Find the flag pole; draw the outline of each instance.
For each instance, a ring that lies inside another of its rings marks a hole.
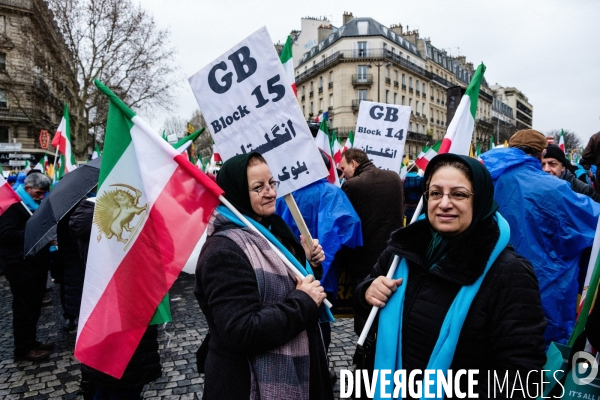
[[[275,253],[294,274],[296,276],[302,279],[305,277],[281,252],[275,245],[265,238],[263,234],[253,225],[248,221],[246,217],[237,210],[223,195],[219,196],[219,200],[231,211],[249,228],[253,231],[257,233],[266,240],[271,248]],[[332,308],[332,304],[326,299],[324,299],[323,302],[328,308]]]
[[[359,338],[357,344],[362,347],[370,330],[379,309],[379,307],[373,306]],[[392,263],[385,278],[392,278],[396,270],[399,263],[399,256],[395,254]],[[423,207],[423,196],[421,196],[420,200],[414,213],[411,220],[410,224],[414,223],[417,219]]]
[[[284,196],[287,205],[300,232],[301,233],[310,249],[312,249],[313,245],[313,241],[311,233],[310,233],[301,213],[293,196],[292,193],[289,193]]]
[[[57,182],[56,181],[56,172],[55,174],[56,169],[57,157],[58,157],[59,149],[60,145],[58,144],[56,148],[54,161],[53,166],[53,183]]]

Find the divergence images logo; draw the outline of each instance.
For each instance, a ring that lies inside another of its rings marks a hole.
[[[595,357],[588,353],[583,351],[578,351],[574,356],[572,360],[572,373],[574,383],[578,385],[586,385],[592,382],[596,377],[598,373],[598,365],[596,361]],[[577,361],[584,358],[585,362],[579,362]]]

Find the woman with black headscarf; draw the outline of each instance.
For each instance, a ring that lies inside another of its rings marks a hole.
[[[537,279],[530,263],[507,247],[510,231],[507,223],[497,211],[491,175],[480,162],[472,158],[450,154],[437,155],[430,161],[424,176],[424,218],[409,226],[395,231],[369,277],[358,286],[354,296],[355,310],[366,317],[373,306],[381,307],[376,330],[375,370],[406,370],[407,377],[413,370],[441,370],[448,377],[450,371],[478,369],[476,392],[482,398],[489,398],[487,371],[495,371],[501,382],[507,374],[510,389],[518,372],[522,378],[531,370],[539,371],[529,379],[530,389],[540,378],[539,372],[546,361],[543,334],[546,324],[541,306]],[[401,260],[392,279],[385,277],[395,255]],[[505,397],[512,395],[505,387],[502,393],[496,387],[496,396]],[[467,393],[463,378],[459,389]],[[429,391],[437,393],[435,383]]]
[[[264,237],[247,228],[229,209],[219,206],[212,216],[207,229],[208,237],[199,258],[196,270],[195,295],[208,322],[210,337],[204,363],[204,399],[333,399],[328,364],[319,325],[319,318],[331,317],[330,313],[319,308],[325,296],[322,286],[310,275],[302,280],[296,278],[270,248],[267,240],[277,247],[300,271],[308,260],[313,268],[319,268],[325,256],[317,240],[310,250],[303,240],[299,243],[290,229],[280,217],[275,214],[275,199],[279,182],[275,181],[265,161],[260,154],[254,152],[233,157],[225,162],[218,174],[217,183],[225,192],[225,198],[259,230]]]

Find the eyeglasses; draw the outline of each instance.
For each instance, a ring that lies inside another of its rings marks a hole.
[[[266,188],[270,188],[271,190],[276,191],[280,185],[280,181],[273,181],[268,184],[269,185],[264,186],[260,186],[254,189],[250,189],[249,191],[257,193],[260,196],[264,196],[269,191],[265,191]]]
[[[450,200],[454,202],[458,202],[462,201],[467,200],[472,196],[474,196],[474,194],[467,191],[459,190],[455,190],[448,193],[444,193],[440,190],[436,189],[432,189],[424,192],[425,199],[429,201],[432,200],[436,201],[441,199],[447,195]]]

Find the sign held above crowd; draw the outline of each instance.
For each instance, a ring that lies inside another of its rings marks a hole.
[[[381,169],[399,172],[403,156],[411,111],[411,107],[381,103],[361,101],[356,129],[354,147],[364,151],[375,166]]]
[[[248,37],[188,79],[216,144],[224,161],[235,155],[256,151],[263,154],[275,178],[281,181],[278,198],[326,176],[327,171],[302,114],[288,78],[279,59],[267,30],[263,27]]]

